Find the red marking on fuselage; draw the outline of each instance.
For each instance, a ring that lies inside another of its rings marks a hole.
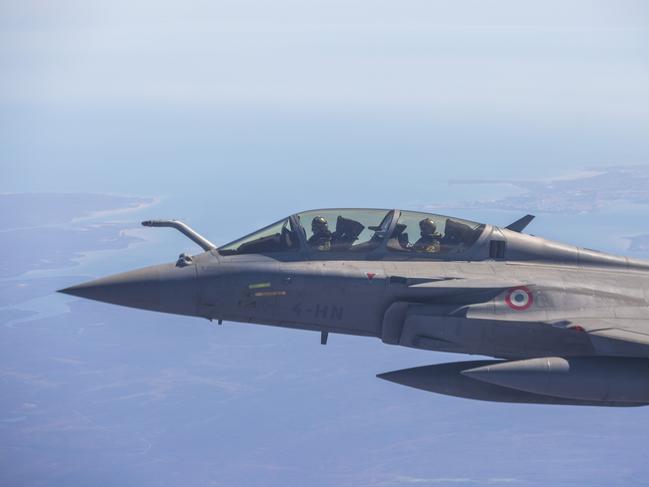
[[[376,273],[370,272],[366,273],[366,274],[369,280],[372,280],[376,275]]]
[[[528,309],[532,306],[533,302],[533,295],[529,288],[523,286],[511,288],[508,292],[505,298],[505,303],[512,309],[516,311],[523,311]],[[527,301],[522,303],[516,303],[512,298],[513,295],[518,292],[522,292],[526,294]]]

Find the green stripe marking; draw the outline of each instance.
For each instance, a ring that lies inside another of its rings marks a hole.
[[[270,282],[263,282],[261,283],[250,284],[248,287],[250,289],[259,289],[272,287]]]

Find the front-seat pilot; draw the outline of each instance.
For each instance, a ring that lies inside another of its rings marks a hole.
[[[332,233],[329,229],[327,220],[321,216],[317,216],[313,218],[311,225],[312,235],[308,240],[308,244],[312,247],[320,251],[327,251],[331,250]]]

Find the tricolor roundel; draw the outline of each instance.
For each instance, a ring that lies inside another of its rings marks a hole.
[[[533,303],[533,295],[529,288],[521,286],[509,289],[506,295],[505,300],[506,304],[512,309],[516,311],[522,311],[527,309],[531,307]]]

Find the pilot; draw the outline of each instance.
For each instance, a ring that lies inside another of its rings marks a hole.
[[[412,247],[414,251],[435,253],[440,251],[440,243],[441,235],[436,232],[436,225],[433,220],[429,218],[424,218],[419,223],[421,237],[416,241]]]
[[[311,226],[312,230],[312,235],[308,240],[308,244],[312,247],[320,251],[331,251],[332,233],[329,229],[327,220],[321,216],[317,216],[313,218]]]

